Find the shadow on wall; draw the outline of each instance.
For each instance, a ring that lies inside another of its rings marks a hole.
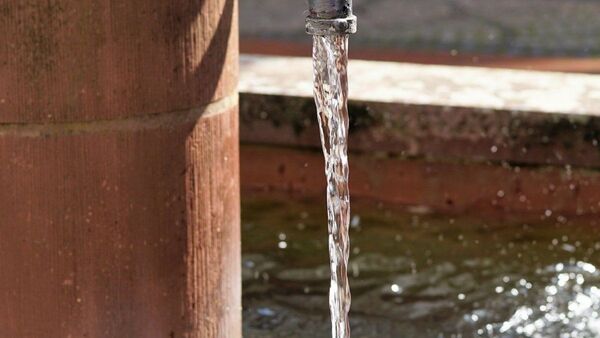
[[[235,88],[237,46],[230,48],[229,44],[237,44],[237,0],[179,0],[172,2],[136,0],[121,2],[104,0],[84,1],[64,0],[47,4],[14,2],[0,5],[0,119],[0,123],[65,122],[77,122],[112,119],[161,113],[201,106],[226,95]]]
[[[234,0],[225,0],[219,21],[210,41],[204,41],[205,35],[203,34],[207,27],[199,27],[203,25],[208,25],[208,21],[203,15],[202,8],[209,5],[206,0],[191,1],[187,0],[179,0],[187,3],[187,5],[171,5],[172,12],[168,17],[171,22],[167,23],[177,29],[173,35],[177,50],[176,54],[182,56],[182,69],[177,69],[183,74],[185,83],[192,84],[199,84],[201,88],[192,88],[203,93],[205,98],[214,98],[219,85],[221,81],[197,81],[197,79],[220,79],[225,66],[230,48],[226,45],[230,40],[236,8]],[[198,46],[199,43],[208,44],[208,47]],[[203,55],[198,55],[198,51],[204,51]]]

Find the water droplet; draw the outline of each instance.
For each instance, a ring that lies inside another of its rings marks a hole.
[[[556,295],[558,291],[557,287],[553,285],[550,285],[545,287],[545,292],[550,295]]]
[[[275,315],[276,314],[272,309],[268,308],[259,308],[257,311],[259,315],[264,316],[271,317]]]
[[[390,287],[391,291],[395,293],[401,293],[403,290],[400,286],[396,284],[392,284]]]
[[[350,224],[352,228],[356,228],[360,226],[360,216],[356,215],[354,215],[351,220],[351,222]]]

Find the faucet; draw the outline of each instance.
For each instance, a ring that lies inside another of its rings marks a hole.
[[[309,13],[306,19],[306,33],[314,35],[354,34],[357,29],[357,19],[352,10],[352,0],[308,0]]]

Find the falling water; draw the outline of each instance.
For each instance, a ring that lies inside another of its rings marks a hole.
[[[348,39],[347,35],[338,35],[322,36],[314,35],[313,50],[314,80],[314,93],[318,114],[320,133],[325,160],[325,170],[327,181],[327,198],[328,220],[329,246],[331,277],[329,300],[332,325],[332,338],[345,338],[350,337],[350,331],[348,319],[351,297],[347,274],[347,269],[349,253],[349,236],[348,232],[350,215],[350,205],[348,183],[348,173],[347,142],[349,121],[348,117],[347,102],[348,85],[347,80],[347,53]]]

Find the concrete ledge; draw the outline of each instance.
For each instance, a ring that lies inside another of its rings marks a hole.
[[[565,165],[600,168],[600,76],[592,75],[407,64],[364,61],[351,61],[349,70],[351,130],[350,151],[369,152],[450,161],[501,161],[534,165]],[[272,57],[246,55],[241,57],[241,77],[240,82],[241,102],[241,141],[247,143],[319,147],[319,143],[315,109],[312,99],[311,60],[307,58]]]

